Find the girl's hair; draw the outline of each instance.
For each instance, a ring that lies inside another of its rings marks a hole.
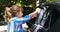
[[[4,14],[5,12],[4,16],[6,16],[4,18],[5,22],[8,22],[11,17],[10,8],[8,7],[6,7],[5,10]]]
[[[10,11],[12,15],[12,17],[15,17],[17,12],[23,11],[23,8],[20,7],[16,5],[14,5],[10,7],[10,10],[12,11]]]
[[[4,16],[5,22],[9,21],[11,17],[15,17],[15,14],[20,11],[24,11],[22,10],[24,9],[16,5],[14,5],[10,7],[6,7],[5,10],[5,16],[4,14],[5,18]]]

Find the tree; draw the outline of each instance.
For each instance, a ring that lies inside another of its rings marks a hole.
[[[9,7],[13,5],[17,5],[22,7],[32,7],[32,8],[35,8],[35,5],[36,5],[35,0],[0,0],[0,4],[2,5],[0,7],[1,8],[1,11],[5,11],[5,7]],[[2,12],[4,14],[4,12]],[[1,19],[3,19],[2,17]],[[28,9],[26,11],[27,11]],[[1,7],[2,7],[2,8]],[[3,16],[3,15],[2,16]]]

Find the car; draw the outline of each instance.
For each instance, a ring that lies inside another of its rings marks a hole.
[[[42,29],[38,29],[37,32],[58,32],[56,31],[60,32],[59,27],[60,29],[60,24],[59,26],[60,22],[60,2],[55,2],[57,3],[45,4],[45,6],[43,4],[42,8],[44,6],[45,7],[48,6],[47,10],[46,8],[47,13],[46,14],[50,13],[49,14],[48,16],[45,20],[45,23],[42,24],[45,24],[41,27],[40,27]],[[36,31],[35,32],[37,31],[34,29],[37,29],[38,25],[36,22],[38,22],[38,21],[35,21],[34,25],[32,22],[33,25],[29,27],[32,27],[30,28],[32,32]],[[44,17],[40,18],[42,19],[42,21],[39,21],[41,22],[44,20],[42,18],[44,18]],[[40,26],[41,26],[41,23],[39,23]],[[38,18],[38,17],[37,16],[37,18]],[[57,28],[58,28],[58,29],[57,30]]]

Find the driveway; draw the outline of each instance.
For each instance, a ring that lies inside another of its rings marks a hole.
[[[0,27],[0,32],[5,32],[3,31],[7,30],[7,25],[3,25],[1,26]]]

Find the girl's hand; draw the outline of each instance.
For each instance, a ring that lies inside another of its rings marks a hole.
[[[41,11],[41,9],[40,8],[36,8],[36,12],[39,14]]]
[[[33,12],[29,14],[31,19],[32,19],[38,15],[41,11],[41,9],[39,8],[35,8],[37,9]]]

